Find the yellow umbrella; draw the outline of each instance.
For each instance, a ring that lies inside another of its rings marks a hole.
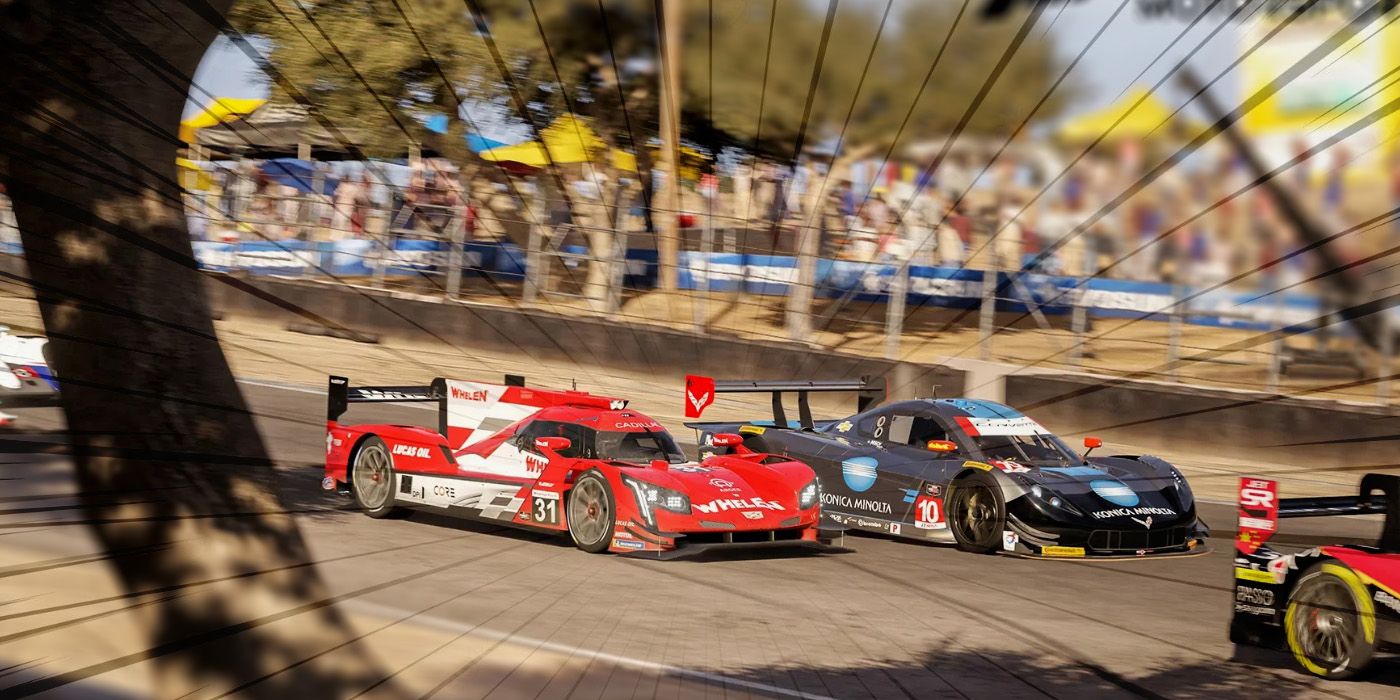
[[[1072,119],[1059,130],[1058,135],[1063,140],[1073,142],[1090,142],[1104,135],[1104,140],[1110,142],[1128,138],[1137,139],[1166,136],[1172,132],[1169,124],[1163,124],[1172,119],[1172,110],[1162,101],[1142,87],[1134,87],[1120,100],[1104,108]],[[1181,121],[1187,128],[1197,132],[1204,127],[1196,123]]]
[[[182,187],[187,190],[209,191],[213,184],[211,175],[196,163],[185,158],[177,158],[176,163],[179,169],[179,179]]]
[[[533,167],[544,167],[550,163],[559,164],[582,163],[596,160],[600,155],[607,152],[607,144],[582,120],[566,115],[557,119],[541,133],[541,142],[528,142],[484,151],[479,155],[486,160],[496,162],[514,162]]]
[[[202,111],[180,123],[179,138],[186,143],[194,143],[197,130],[228,122],[235,121],[249,115],[267,102],[264,98],[236,98],[218,97]]]

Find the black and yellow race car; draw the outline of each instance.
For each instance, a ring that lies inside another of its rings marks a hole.
[[[1144,455],[1088,456],[1102,441],[1087,437],[1082,455],[1031,418],[1004,404],[967,398],[918,399],[881,404],[885,388],[864,381],[723,381],[691,376],[687,385],[687,415],[697,418],[717,393],[760,392],[773,394],[774,419],[739,422],[687,422],[697,431],[702,455],[731,449],[712,445],[714,434],[739,433],[750,450],[798,458],[813,467],[821,481],[824,522],[833,526],[954,544],[965,551],[1043,557],[1133,557],[1194,554],[1206,551],[1207,528],[1198,517],[1192,492],[1182,473],[1160,458]],[[860,395],[857,413],[837,420],[813,420],[808,402],[809,393],[849,391]],[[797,394],[799,419],[787,420],[782,395]]]

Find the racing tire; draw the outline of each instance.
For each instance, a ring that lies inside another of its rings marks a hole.
[[[595,470],[578,477],[569,493],[566,517],[570,536],[576,547],[588,553],[602,553],[608,550],[611,542],[616,511],[616,501],[605,478]]]
[[[1001,548],[1006,516],[1005,504],[1000,487],[995,478],[985,472],[976,472],[953,482],[947,510],[948,523],[958,548],[963,551],[981,554],[993,554]]]
[[[395,475],[389,451],[383,440],[375,436],[370,436],[356,450],[350,469],[349,479],[352,493],[356,503],[365,514],[373,518],[387,518],[402,511],[395,506],[394,492]]]
[[[1351,569],[1339,563],[1323,562],[1307,571],[1299,580],[1290,597],[1285,614],[1285,629],[1288,648],[1300,665],[1311,674],[1330,680],[1341,680],[1355,677],[1367,668],[1376,650],[1375,610],[1365,586]]]

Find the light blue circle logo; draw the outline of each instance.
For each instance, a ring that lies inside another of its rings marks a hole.
[[[1140,502],[1139,496],[1129,487],[1115,480],[1095,480],[1089,484],[1094,493],[1109,502],[1122,507],[1134,507]]]
[[[869,457],[855,457],[843,461],[841,466],[844,482],[849,489],[856,492],[865,492],[875,484],[877,477],[877,460]]]

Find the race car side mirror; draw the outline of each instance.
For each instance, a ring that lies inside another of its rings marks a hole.
[[[1083,441],[1084,447],[1087,448],[1085,455],[1086,458],[1092,450],[1103,446],[1103,442],[1101,438],[1092,436],[1086,436]]]
[[[552,436],[543,436],[535,439],[534,446],[541,451],[548,451],[557,453],[568,449],[571,445],[571,441],[568,437]]]
[[[933,452],[942,453],[949,453],[958,451],[956,443],[945,440],[929,440],[926,444],[926,449]]]
[[[743,436],[732,433],[718,433],[712,435],[710,441],[711,445],[718,447],[734,447],[743,443]]]

